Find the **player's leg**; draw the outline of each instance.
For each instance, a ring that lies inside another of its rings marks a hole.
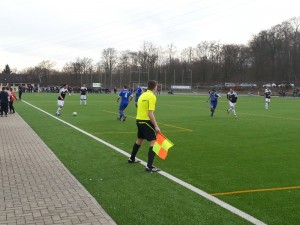
[[[213,116],[217,105],[217,103],[211,103],[211,116]]]
[[[83,96],[83,100],[85,107],[87,104],[86,95]]]
[[[123,110],[124,110],[123,104],[121,103],[120,102],[119,109],[119,117],[116,119],[121,120],[124,114]]]
[[[62,110],[64,103],[63,105],[64,101],[60,100],[59,99],[57,105],[58,103],[58,110],[57,108],[56,114],[57,116],[61,115],[61,108]]]
[[[124,112],[128,105],[129,104],[124,104],[123,107],[123,123],[126,119],[128,117],[124,114],[126,113]]]
[[[269,107],[269,105],[270,99],[266,98],[265,101],[265,109],[268,109]]]
[[[227,113],[230,113],[232,110],[232,105],[230,101],[229,102],[229,110],[228,108]]]
[[[232,109],[233,115],[236,116],[237,116],[235,109],[235,106],[233,106]]]
[[[234,116],[236,116],[236,112],[235,109],[236,103],[234,103],[230,102],[231,111],[232,111]]]

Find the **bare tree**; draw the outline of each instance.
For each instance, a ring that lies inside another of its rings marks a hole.
[[[102,53],[102,60],[105,71],[105,84],[107,87],[107,77],[110,77],[110,88],[112,88],[112,73],[116,67],[117,65],[117,51],[113,48],[106,48],[108,49],[104,49]]]

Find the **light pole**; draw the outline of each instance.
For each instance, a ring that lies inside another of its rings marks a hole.
[[[140,84],[140,66],[139,68],[139,86]]]
[[[189,69],[191,74],[191,91],[192,89],[192,80],[193,74],[191,69]]]
[[[165,72],[165,92],[167,90],[166,81],[166,69]]]
[[[175,68],[174,71],[174,83],[173,83],[175,86]]]

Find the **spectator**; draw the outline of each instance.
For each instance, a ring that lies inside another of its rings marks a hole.
[[[12,87],[11,89],[10,87],[10,94],[11,92],[10,96],[9,107],[10,113],[15,113],[14,105],[13,105],[15,98],[17,100],[18,99],[13,91]]]
[[[6,87],[2,87],[2,91],[0,93],[0,99],[1,105],[0,116],[3,117],[3,113],[5,113],[6,118],[8,113],[9,95],[7,91],[6,92]]]

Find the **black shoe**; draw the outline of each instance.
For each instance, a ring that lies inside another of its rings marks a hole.
[[[118,116],[117,120],[121,121],[121,120]]]
[[[146,167],[145,170],[147,172],[157,172],[161,171],[161,170],[153,166],[152,167],[148,168],[150,167]]]
[[[128,160],[128,163],[132,163],[130,164],[135,163],[139,163],[141,161],[139,160],[132,160],[130,157]]]
[[[126,120],[127,116],[124,116],[123,118],[123,122]]]

